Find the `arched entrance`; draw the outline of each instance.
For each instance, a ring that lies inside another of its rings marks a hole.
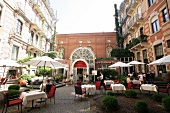
[[[89,81],[89,75],[90,77],[93,69],[94,71],[95,67],[95,58],[94,54],[90,48],[84,47],[80,47],[76,49],[75,49],[72,53],[70,57],[70,75],[73,75],[73,81],[75,82],[80,81],[84,82]]]

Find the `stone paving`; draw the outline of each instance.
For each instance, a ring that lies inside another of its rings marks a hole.
[[[82,102],[80,98],[75,98],[74,91],[74,86],[72,85],[70,86],[66,86],[60,87],[56,89],[55,99],[55,103],[56,102],[54,105],[54,101],[52,98],[50,103],[50,99],[47,100],[47,102],[46,107],[44,103],[38,104],[40,107],[40,109],[33,109],[28,113],[95,113],[90,110],[90,103],[89,98],[83,98]],[[19,109],[18,111],[18,107],[17,105],[15,106],[9,107],[7,113],[11,113],[15,112],[16,113],[20,113]],[[28,109],[23,107],[23,113],[26,113]],[[0,113],[2,110],[3,104],[1,102],[0,107]],[[25,106],[30,106],[31,104],[31,102],[30,101],[28,105]],[[89,97],[92,98],[94,97]]]

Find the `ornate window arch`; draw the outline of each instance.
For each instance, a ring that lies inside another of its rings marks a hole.
[[[78,59],[82,59],[86,60],[90,68],[93,68],[95,65],[95,56],[91,49],[87,47],[80,47],[76,49],[72,52],[72,53],[70,57],[71,62],[73,62]]]

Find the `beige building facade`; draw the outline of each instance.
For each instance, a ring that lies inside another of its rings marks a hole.
[[[162,57],[170,54],[170,20],[169,16],[170,8],[170,1],[168,0],[124,0],[121,4],[119,10],[119,17],[122,29],[122,34],[125,39],[124,44],[124,48],[129,47],[130,51],[134,53],[135,59],[136,60],[144,62],[147,64],[158,59]],[[153,72],[157,76],[159,75],[160,70],[165,70],[170,71],[170,65],[161,66],[149,65],[151,66],[145,65],[140,66],[142,67],[136,66],[136,71],[142,70],[142,72],[146,72],[147,73],[149,71]]]
[[[50,49],[50,41],[54,31],[55,21],[56,23],[56,17],[54,14],[53,10],[50,6],[49,0],[0,0],[0,52],[0,59],[9,59],[17,61],[17,60],[25,58],[29,56],[34,56],[34,57],[42,55],[44,52],[48,52]],[[12,73],[20,73],[15,69],[11,69],[14,70]]]

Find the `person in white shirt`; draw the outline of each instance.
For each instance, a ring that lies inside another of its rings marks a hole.
[[[100,72],[100,74],[101,86],[104,86],[104,77],[102,72]]]
[[[130,75],[128,75],[128,78],[127,76],[126,81],[127,83],[132,82],[130,78]]]
[[[143,82],[143,74],[139,74],[138,77],[141,82]]]

